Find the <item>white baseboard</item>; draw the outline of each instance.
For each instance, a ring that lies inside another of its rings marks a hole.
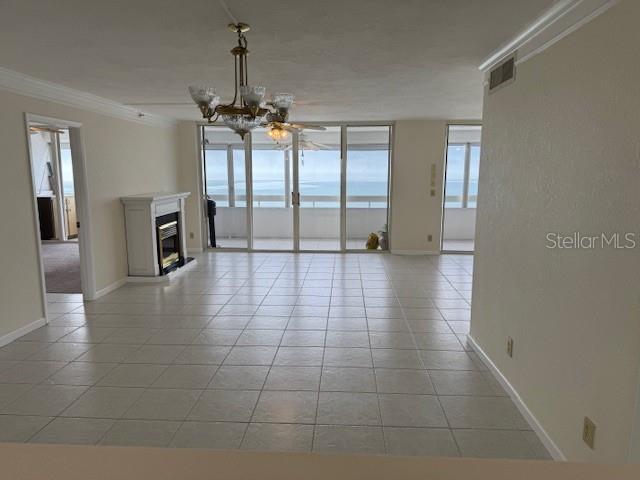
[[[438,251],[415,250],[400,250],[392,249],[389,253],[396,255],[438,255],[441,253]]]
[[[119,288],[125,284],[126,284],[127,280],[126,278],[123,278],[97,291],[96,292],[93,298],[87,300],[95,300],[108,294]]]
[[[25,335],[36,329],[41,327],[47,324],[47,320],[45,318],[41,318],[28,324],[0,337],[0,347],[4,346]]]
[[[492,374],[508,394],[520,412],[538,436],[551,455],[554,460],[563,461],[567,460],[565,456],[527,406],[518,393],[478,344],[469,334],[467,338],[472,347]]]

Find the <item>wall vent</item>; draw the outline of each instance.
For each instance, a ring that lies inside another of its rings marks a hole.
[[[491,92],[514,81],[515,77],[515,56],[512,56],[490,71],[489,78],[489,92]]]

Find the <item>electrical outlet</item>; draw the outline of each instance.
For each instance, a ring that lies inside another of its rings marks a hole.
[[[507,344],[507,353],[509,357],[513,357],[514,340],[510,337],[508,337]]]
[[[429,234],[427,238],[428,240],[428,242],[432,242],[433,238],[431,234]]]
[[[583,432],[582,437],[584,442],[593,450],[594,446],[595,439],[596,427],[595,423],[587,417],[584,418]]]
[[[190,235],[190,239],[194,239],[194,233],[192,232],[190,232],[189,237]]]

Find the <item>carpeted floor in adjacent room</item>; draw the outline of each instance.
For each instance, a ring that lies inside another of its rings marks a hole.
[[[77,242],[71,242],[67,243],[42,243],[42,251],[45,274],[46,287],[47,293],[81,293],[79,247]]]

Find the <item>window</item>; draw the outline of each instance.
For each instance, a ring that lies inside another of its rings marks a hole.
[[[445,188],[445,208],[477,208],[479,170],[480,156],[481,149],[480,140],[481,126],[449,126],[449,142],[447,148],[446,181]]]
[[[390,125],[358,125],[326,124],[322,130],[310,129],[301,131],[278,143],[268,136],[264,127],[256,128],[247,139],[246,145],[229,128],[218,126],[203,126],[201,131],[204,179],[204,192],[208,198],[217,202],[215,217],[208,217],[209,233],[217,236],[209,242],[217,247],[274,250],[322,250],[365,249],[370,232],[381,232],[385,240],[387,227],[391,129]],[[298,152],[292,151],[297,137]],[[247,193],[253,200],[247,205]],[[245,151],[251,156],[245,160]]]
[[[465,167],[466,149],[465,145],[449,144],[447,151],[446,193],[445,208],[459,208],[463,207],[465,178]]]
[[[219,149],[212,149],[204,150],[206,169],[206,192],[215,199],[218,205],[228,207],[229,205],[229,193],[227,161],[227,153],[226,149],[219,148]]]
[[[478,183],[479,177],[480,150],[480,145],[471,144],[470,147],[469,170],[468,187],[467,206],[470,208],[477,208]]]

